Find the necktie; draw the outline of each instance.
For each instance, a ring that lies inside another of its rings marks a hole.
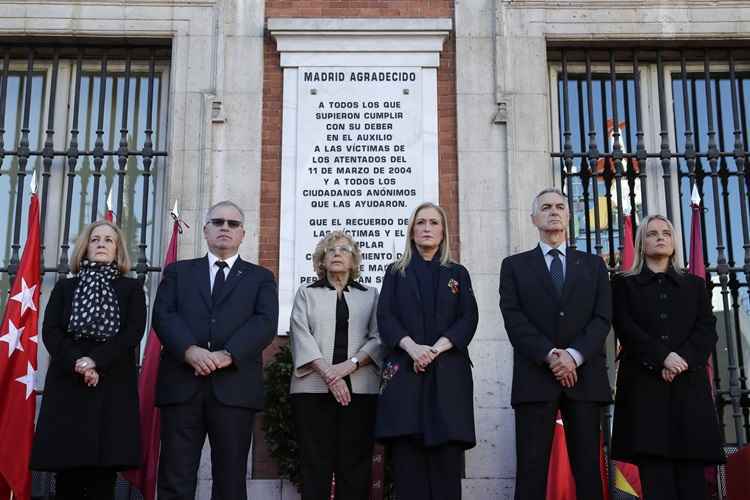
[[[214,281],[212,292],[212,301],[215,301],[219,295],[226,281],[224,269],[228,267],[227,263],[223,261],[218,261],[213,264],[219,268],[216,274]]]
[[[553,282],[559,294],[561,294],[563,289],[564,282],[564,278],[562,262],[560,256],[561,252],[556,249],[552,249],[547,253],[552,256],[552,261],[550,267],[550,273]]]

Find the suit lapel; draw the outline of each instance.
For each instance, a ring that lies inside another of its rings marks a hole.
[[[204,301],[208,309],[211,309],[212,302],[211,299],[211,294],[210,285],[211,287],[210,277],[208,257],[206,255],[205,257],[196,261],[195,268],[195,273],[197,277],[196,281],[198,284],[200,294]]]
[[[214,302],[214,308],[221,304],[227,297],[248,272],[248,267],[247,263],[238,257],[231,269],[226,279],[224,286],[221,290],[219,295]]]
[[[580,274],[581,260],[578,252],[572,249],[568,249],[566,253],[566,257],[565,278],[562,295],[562,300],[565,301],[569,297],[576,285]]]
[[[533,250],[532,250],[529,256],[530,263],[529,267],[536,275],[538,282],[542,284],[543,287],[556,301],[561,299],[553,282],[543,254],[540,246],[538,246]]]

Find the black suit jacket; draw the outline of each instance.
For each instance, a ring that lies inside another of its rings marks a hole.
[[[277,330],[278,316],[278,300],[276,284],[271,271],[238,258],[232,267],[220,296],[212,303],[208,262],[207,257],[176,262],[165,269],[155,302],[153,316],[153,326],[164,347],[157,380],[156,405],[184,403],[192,398],[203,378],[195,375],[192,367],[185,362],[184,353],[192,344],[214,351],[225,349],[231,353],[233,362],[230,366],[216,371],[209,376],[215,396],[223,404],[261,410],[263,406],[262,350],[272,342]]]
[[[507,333],[514,348],[514,368],[511,404],[551,401],[557,399],[563,390],[569,398],[576,400],[604,402],[611,402],[611,392],[607,375],[603,345],[609,332],[612,312],[611,293],[606,266],[600,257],[571,249],[566,254],[565,284],[561,296],[555,288],[541,250],[539,246],[531,250],[508,257],[502,262],[500,282],[500,305]],[[545,360],[551,348],[569,348],[577,349],[584,358],[583,364],[577,369],[578,381],[572,389],[565,389],[554,377]]]

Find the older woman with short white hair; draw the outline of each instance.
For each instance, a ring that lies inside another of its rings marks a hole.
[[[368,499],[369,495],[377,392],[379,388],[379,368],[382,354],[376,319],[378,294],[376,289],[358,283],[361,258],[359,248],[349,235],[341,231],[334,231],[319,241],[313,254],[313,265],[319,280],[308,286],[301,286],[296,295],[291,316],[290,337],[294,368],[291,384],[291,401],[300,452],[303,500],[321,500],[330,498],[332,474],[336,474],[336,497],[351,500]]]

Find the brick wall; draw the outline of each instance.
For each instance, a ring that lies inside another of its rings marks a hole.
[[[262,134],[262,161],[260,215],[260,264],[272,270],[278,275],[281,159],[282,121],[282,71],[274,42],[267,33],[264,45],[264,68]],[[457,153],[456,140],[455,40],[452,34],[445,42],[437,74],[438,107],[440,202],[447,212],[451,231],[451,245],[458,260],[459,254]],[[453,17],[454,0],[266,0],[266,17]],[[253,463],[253,478],[277,478],[276,467],[268,454],[260,429],[262,416],[256,423]],[[270,359],[285,339],[279,338],[264,352],[264,361]]]

